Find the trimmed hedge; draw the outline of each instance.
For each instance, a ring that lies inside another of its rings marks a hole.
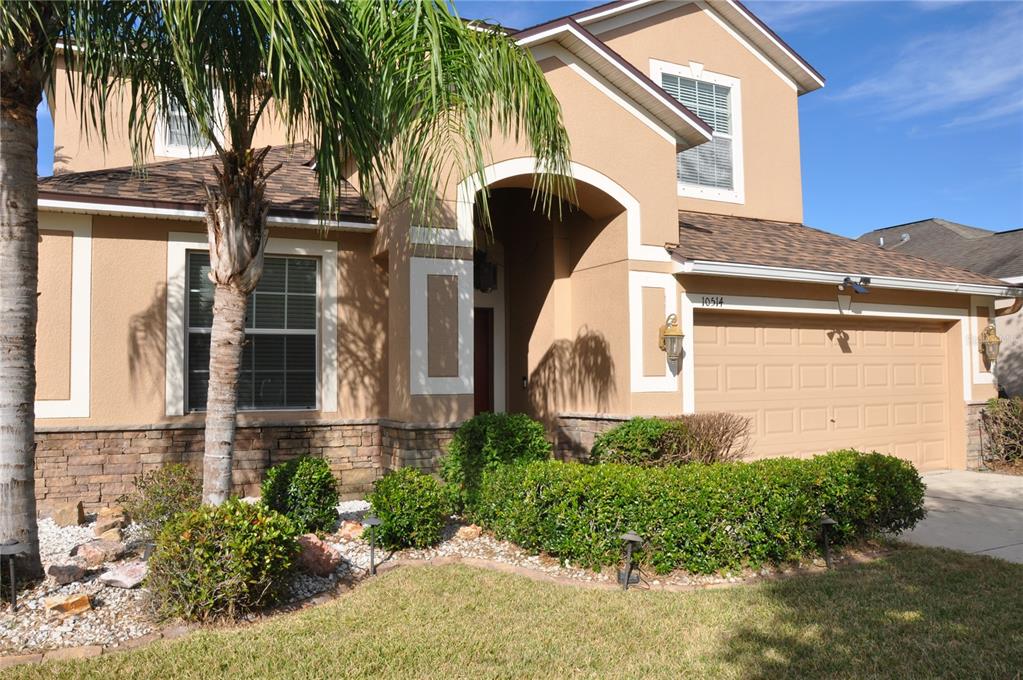
[[[270,468],[261,486],[262,501],[268,507],[287,516],[301,533],[333,530],[338,521],[337,506],[339,502],[337,483],[325,459],[302,456]]]
[[[376,529],[376,539],[384,546],[390,548],[427,548],[440,542],[447,518],[450,514],[450,502],[442,482],[413,468],[402,468],[387,474],[375,483],[374,490],[368,498],[373,513],[382,521]],[[363,538],[369,539],[368,532]]]
[[[552,448],[542,424],[526,415],[519,413],[483,413],[468,420],[459,427],[448,448],[448,453],[441,461],[440,468],[441,476],[447,484],[456,511],[472,501],[477,491],[484,471],[506,463],[542,460],[551,458]]]
[[[285,578],[299,552],[296,528],[287,517],[267,508],[260,503],[252,504],[233,498],[218,506],[202,506],[194,511],[173,516],[157,536],[155,549],[148,563],[148,572],[145,583],[161,616],[203,621],[222,617],[233,618],[271,603],[278,598]]]
[[[747,417],[731,413],[712,412],[677,416],[669,418],[633,418],[597,436],[592,447],[590,463],[615,463],[661,467],[681,464],[726,462],[741,459],[747,451],[750,438],[750,421]]]
[[[477,501],[468,511],[471,519],[501,537],[532,551],[541,552],[592,568],[621,563],[622,545],[619,536],[631,528],[648,540],[643,560],[659,574],[681,569],[703,574],[796,559],[818,552],[819,520],[826,513],[838,522],[831,536],[836,545],[913,527],[923,516],[923,484],[911,463],[889,456],[841,450],[808,460],[782,458],[757,461],[653,468],[618,464],[588,465],[552,461],[506,466],[485,473]]]

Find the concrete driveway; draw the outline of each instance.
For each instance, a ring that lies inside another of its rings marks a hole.
[[[1023,477],[982,472],[948,471],[924,474],[923,478],[927,486],[926,497],[927,517],[913,531],[902,534],[901,538],[916,544],[949,548],[971,553],[995,556],[1012,562],[1023,563]]]

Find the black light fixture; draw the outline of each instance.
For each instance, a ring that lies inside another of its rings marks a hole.
[[[17,612],[17,586],[15,570],[15,557],[28,552],[28,545],[12,539],[0,543],[0,584],[2,584],[2,562],[4,557],[7,558],[9,573],[9,581],[11,608],[12,614]]]
[[[641,547],[644,539],[635,532],[630,530],[619,537],[625,544],[624,550],[625,552],[625,568],[619,571],[618,580],[622,586],[623,590],[627,590],[630,584],[634,585],[639,583],[639,573],[633,573],[633,562],[632,560],[633,552]]]
[[[831,527],[838,524],[838,522],[827,515],[822,515],[820,522],[824,552],[826,566],[829,570],[833,568],[829,540],[829,532]]]
[[[376,575],[375,554],[375,528],[381,524],[381,520],[377,517],[372,515],[365,518],[362,523],[364,527],[368,527],[370,534],[370,575]]]

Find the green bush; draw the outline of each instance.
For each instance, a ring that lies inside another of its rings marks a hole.
[[[202,482],[191,467],[179,464],[171,464],[136,477],[134,481],[134,492],[117,497],[117,502],[142,530],[147,538],[153,538],[170,519],[179,513],[193,511],[201,505]]]
[[[526,462],[550,458],[552,449],[542,424],[523,414],[485,413],[476,416],[462,424],[449,445],[447,455],[441,460],[441,476],[447,482],[456,511],[460,509],[473,498],[477,491],[483,472],[498,465],[513,462]]]
[[[992,399],[988,401],[982,416],[984,432],[984,458],[987,462],[1014,465],[1023,465],[1023,397]]]
[[[746,417],[728,413],[703,413],[667,418],[633,418],[597,436],[591,454],[591,463],[616,463],[649,466],[665,466],[698,462],[702,463],[725,462],[739,459],[747,452],[750,436],[750,420]]]
[[[806,460],[782,458],[745,463],[648,467],[611,463],[593,466],[551,461],[503,467],[485,472],[477,501],[467,512],[472,521],[525,548],[594,568],[621,563],[622,547],[619,535],[633,529],[649,541],[642,559],[659,574],[682,569],[703,574],[801,558],[817,552],[820,516],[827,514],[837,521],[833,542],[838,545],[912,527],[923,515],[923,485],[912,464],[889,456],[841,451]]]
[[[595,463],[615,463],[637,465],[643,465],[659,458],[660,439],[670,427],[669,423],[664,419],[635,417],[597,436],[591,451],[591,461]]]
[[[326,461],[322,458],[300,457],[270,468],[261,487],[262,500],[268,507],[289,517],[300,533],[331,531],[338,521],[337,507],[339,500],[337,484]]]
[[[381,521],[380,526],[376,527],[376,538],[384,547],[395,548],[411,547],[423,548],[435,545],[440,542],[446,521],[451,512],[449,498],[442,485],[438,480],[413,468],[403,468],[386,475],[375,483],[373,492],[369,497],[372,511]]]
[[[207,620],[224,617],[233,618],[276,601],[284,578],[298,553],[297,530],[288,518],[259,504],[250,504],[234,498],[218,506],[203,506],[192,512],[176,515],[163,528],[157,537],[155,549],[149,561],[146,587],[152,594],[159,613],[166,617],[179,617],[189,620]]]

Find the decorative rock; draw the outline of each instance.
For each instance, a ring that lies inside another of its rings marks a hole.
[[[60,597],[46,598],[45,605],[47,609],[58,613],[63,617],[79,614],[83,613],[92,609],[90,595],[81,593],[64,597]]]
[[[85,562],[88,567],[97,567],[107,562],[113,561],[123,556],[125,552],[125,547],[122,543],[102,539],[98,539],[76,546],[72,551],[72,555],[81,557]]]
[[[99,535],[99,539],[112,542],[121,542],[123,537],[122,529],[115,527],[106,531]]]
[[[96,536],[101,536],[112,528],[121,529],[128,525],[128,517],[120,507],[116,506],[100,508],[97,514],[97,519],[94,528],[94,532]]]
[[[341,538],[349,541],[359,539],[362,535],[364,531],[364,526],[359,522],[349,520],[345,520],[341,524],[337,534]]]
[[[459,528],[456,533],[455,537],[462,540],[477,540],[481,535],[482,531],[480,527],[476,525],[467,525]]]
[[[140,561],[127,562],[107,571],[99,577],[99,581],[106,585],[118,588],[129,589],[137,587],[144,579],[148,570],[147,563]]]
[[[84,559],[80,558],[76,558],[68,562],[51,564],[47,570],[47,574],[51,576],[56,580],[58,584],[63,585],[79,581],[85,576],[86,570],[86,563]]]
[[[309,572],[318,576],[325,576],[334,572],[341,563],[341,557],[338,551],[323,542],[314,534],[304,534],[297,539],[301,549],[298,559],[299,566]]]
[[[52,514],[53,521],[60,526],[72,526],[85,524],[86,520],[83,504],[80,500],[79,502],[73,504],[69,502],[62,504],[55,509]]]

